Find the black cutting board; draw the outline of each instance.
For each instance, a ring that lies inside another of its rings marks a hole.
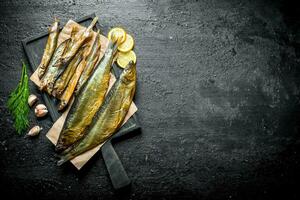
[[[122,165],[122,164],[112,146],[112,141],[118,140],[129,133],[141,128],[137,120],[136,114],[134,114],[122,127],[113,137],[102,146],[101,151],[108,171],[113,185],[115,189],[120,189],[130,185],[130,180],[127,175]],[[23,46],[31,68],[32,74],[36,69],[40,62],[46,42],[48,37],[48,33],[44,33],[39,35],[28,38],[22,41]],[[51,118],[54,123],[61,115],[61,113],[57,111],[57,103],[58,103],[56,99],[43,92],[41,94],[45,103],[48,108]],[[75,21],[82,25],[87,27],[95,16],[95,14],[91,14]],[[122,70],[113,63],[112,73],[118,78]],[[97,22],[94,28],[94,30],[100,29],[100,24]]]

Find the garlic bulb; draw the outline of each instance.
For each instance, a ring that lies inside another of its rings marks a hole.
[[[43,131],[43,128],[37,125],[32,128],[31,129],[25,136],[26,137],[31,137],[35,136],[39,134],[42,129]]]
[[[36,103],[38,99],[36,95],[32,94],[30,95],[29,95],[28,99],[28,103],[31,108],[35,103]]]
[[[38,104],[35,108],[35,114],[37,117],[41,117],[45,116],[48,112],[48,111],[47,107],[43,104]]]

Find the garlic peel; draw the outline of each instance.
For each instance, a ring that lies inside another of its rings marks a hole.
[[[41,117],[45,116],[48,112],[48,111],[47,107],[43,104],[38,104],[35,108],[35,114],[37,117]]]
[[[38,99],[36,95],[32,94],[30,94],[28,98],[28,103],[31,108],[35,103],[36,103]]]
[[[43,128],[37,125],[32,128],[31,129],[25,136],[26,137],[31,137],[35,136],[39,134],[42,129],[43,131]]]

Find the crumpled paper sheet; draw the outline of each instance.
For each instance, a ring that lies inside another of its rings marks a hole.
[[[68,108],[63,113],[60,117],[53,125],[49,130],[46,136],[54,145],[56,145],[60,133],[63,127],[66,118],[74,99],[72,99],[71,103]],[[96,154],[104,143],[102,143],[96,147],[78,156],[71,160],[71,163],[79,170],[85,165],[92,156]],[[75,34],[79,34],[86,28],[82,26],[75,22],[71,20],[68,21],[68,22],[62,30],[59,36],[58,41],[58,45],[65,40],[69,38],[71,34],[72,28],[78,33]],[[104,54],[106,47],[107,49],[108,42],[107,38],[105,36],[101,35],[100,39],[101,43],[101,51],[99,60],[101,59]],[[133,101],[126,116],[122,125],[126,123],[129,118],[137,111],[137,108]],[[30,79],[39,87],[40,85],[40,80],[37,75],[37,70],[31,75]],[[112,73],[111,76],[108,91],[109,91],[116,80],[115,76]],[[96,34],[94,31],[92,39],[88,42],[88,44],[91,48],[91,45],[93,41]]]

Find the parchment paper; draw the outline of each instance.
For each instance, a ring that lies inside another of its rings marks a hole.
[[[56,144],[60,133],[62,129],[67,115],[72,104],[74,100],[73,98],[68,108],[69,109],[65,110],[58,120],[57,120],[49,130],[46,136],[54,145]],[[58,45],[62,42],[67,39],[71,36],[71,32],[74,31],[78,34],[79,34],[83,31],[85,27],[82,26],[71,20],[68,21],[68,22],[62,30],[59,36],[58,41]],[[88,161],[101,147],[104,143],[82,154],[71,160],[71,162],[79,171]],[[102,57],[106,49],[108,44],[108,40],[105,36],[101,35],[100,39],[101,45],[101,51],[99,61]],[[122,125],[126,123],[129,118],[137,111],[137,108],[133,101],[132,103]],[[30,79],[39,87],[40,85],[40,80],[37,75],[37,70],[31,75]],[[116,80],[116,79],[112,73],[111,76],[108,91],[110,90],[113,84]],[[93,36],[88,43],[89,44],[90,48],[96,34],[94,31]]]

